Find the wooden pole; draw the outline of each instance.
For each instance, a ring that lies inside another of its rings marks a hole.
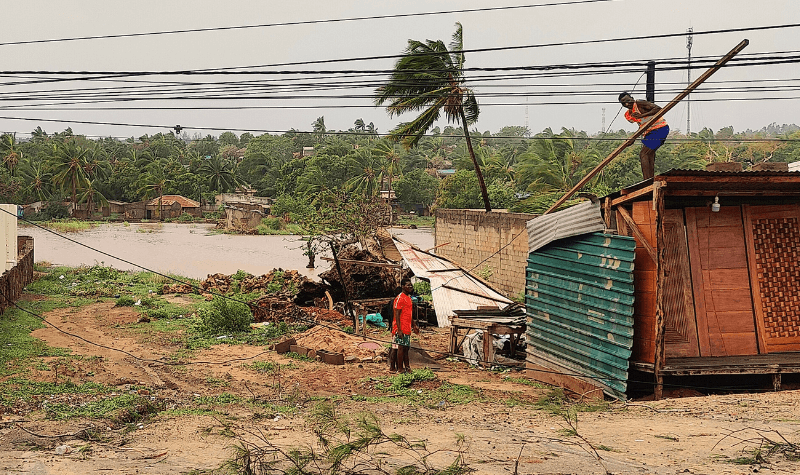
[[[357,333],[358,325],[358,318],[353,310],[351,305],[349,299],[347,288],[341,268],[336,249],[333,242],[329,242],[337,270],[343,290],[345,302],[345,307],[347,311],[351,313],[353,320],[353,327],[354,333]]]
[[[655,383],[654,392],[654,400],[661,400],[663,393],[663,369],[665,362],[665,339],[666,321],[664,309],[666,270],[665,266],[666,248],[666,240],[664,224],[665,205],[663,191],[660,186],[660,182],[656,182],[653,191],[654,206],[656,210],[656,237],[657,267],[656,306],[656,334],[655,339],[654,370]]]
[[[622,144],[609,155],[554,204],[543,214],[548,214],[554,211],[577,192],[626,148],[634,143],[637,138],[642,135],[645,131],[694,90],[749,44],[749,40],[745,39],[723,57],[713,66],[700,76],[690,85],[665,106],[648,121],[645,125],[641,127]]]

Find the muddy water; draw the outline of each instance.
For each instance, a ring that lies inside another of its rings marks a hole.
[[[202,224],[143,223],[126,226],[119,224],[107,224],[82,232],[64,234],[78,244],[41,228],[26,226],[19,228],[19,234],[34,237],[34,255],[37,262],[43,261],[68,266],[92,265],[101,263],[125,270],[139,270],[143,267],[148,269],[201,279],[212,273],[232,274],[240,269],[255,275],[261,275],[275,268],[296,269],[305,275],[312,278],[330,267],[330,263],[317,257],[315,269],[306,269],[307,257],[303,255],[303,243],[298,236],[248,236],[217,234],[213,232],[214,225]],[[394,234],[425,249],[433,247],[434,236],[431,229],[393,229]],[[102,254],[85,246],[107,253],[114,257]]]

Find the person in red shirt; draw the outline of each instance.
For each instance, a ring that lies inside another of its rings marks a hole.
[[[642,140],[642,147],[640,153],[640,161],[644,179],[646,180],[654,177],[654,166],[656,150],[664,143],[669,133],[669,127],[666,121],[662,117],[646,130]],[[640,128],[649,121],[651,117],[660,111],[661,107],[651,102],[643,100],[635,100],[628,92],[624,92],[619,95],[618,100],[625,108],[629,109],[625,114],[625,118],[631,123],[636,123]]]
[[[392,325],[393,343],[397,345],[397,354],[396,358],[397,370],[401,372],[410,372],[409,354],[410,344],[410,337],[412,330],[413,304],[410,297],[413,291],[413,285],[408,277],[401,280],[401,293],[394,299],[394,316]]]

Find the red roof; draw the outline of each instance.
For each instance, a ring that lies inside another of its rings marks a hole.
[[[167,206],[171,206],[173,202],[178,202],[182,208],[199,208],[200,204],[196,201],[187,198],[180,195],[164,195],[161,197],[162,205]],[[147,203],[150,205],[159,205],[159,198],[157,197]]]

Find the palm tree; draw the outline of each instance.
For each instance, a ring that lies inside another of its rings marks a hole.
[[[375,196],[380,189],[379,183],[382,182],[382,176],[384,168],[380,155],[374,154],[369,150],[360,149],[350,158],[354,162],[353,166],[361,173],[356,175],[347,182],[347,186],[350,190],[362,193],[365,197],[370,198]]]
[[[389,219],[390,225],[392,221],[391,207],[392,191],[392,185],[393,177],[400,174],[401,170],[399,162],[400,157],[399,153],[395,150],[394,144],[388,141],[380,141],[375,147],[374,151],[385,158],[387,162],[385,171],[387,176],[388,183],[388,187]]]
[[[485,183],[473,151],[469,133],[468,126],[476,122],[479,114],[479,108],[473,91],[465,86],[462,24],[456,23],[457,29],[453,36],[449,51],[441,40],[424,42],[409,40],[404,56],[399,59],[387,84],[377,89],[375,102],[379,107],[388,102],[387,112],[392,116],[411,111],[423,111],[414,121],[399,124],[390,134],[391,139],[402,141],[406,148],[414,147],[438,119],[443,110],[449,122],[461,123],[478,179],[486,211],[491,211],[489,199]]]
[[[87,202],[87,219],[91,219],[94,211],[94,203],[100,203],[102,207],[108,205],[108,201],[104,195],[96,188],[99,183],[98,179],[88,181],[79,198],[79,203]]]
[[[233,169],[228,161],[224,160],[219,156],[215,156],[202,163],[198,170],[198,174],[205,176],[210,189],[222,192],[232,191],[240,183]]]
[[[0,136],[0,156],[4,165],[8,168],[10,174],[14,176],[15,168],[20,161],[21,155],[17,147],[17,143],[15,138],[15,134],[5,133]]]
[[[159,219],[163,221],[163,198],[164,190],[171,180],[166,177],[163,168],[155,163],[148,168],[146,173],[141,176],[138,193],[146,199],[158,196],[159,212]]]
[[[362,118],[358,118],[354,123],[354,129],[356,133],[363,133],[365,130],[365,124]]]
[[[73,205],[77,203],[77,197],[78,189],[86,183],[87,179],[85,167],[89,150],[75,144],[73,140],[67,140],[63,142],[58,142],[54,147],[53,159],[54,161],[54,170],[53,183],[65,189],[69,187],[71,194],[71,201]]]
[[[26,192],[27,196],[38,201],[47,201],[52,194],[51,187],[51,182],[52,176],[48,171],[43,161],[39,160],[26,159],[19,163],[19,173],[26,184]]]
[[[315,120],[312,124],[314,134],[317,136],[317,141],[320,142],[325,139],[327,129],[326,128],[323,115]]]

